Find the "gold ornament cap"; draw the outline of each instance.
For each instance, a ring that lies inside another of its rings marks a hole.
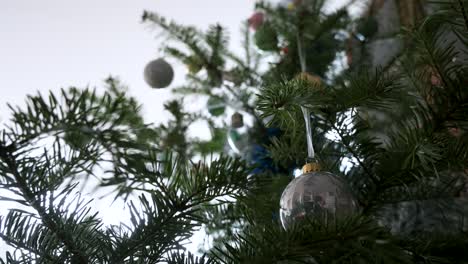
[[[321,166],[317,163],[315,162],[311,162],[306,164],[302,167],[302,173],[304,174],[319,171],[321,170]]]

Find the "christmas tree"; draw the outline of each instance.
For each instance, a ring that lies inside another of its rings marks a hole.
[[[468,125],[468,0],[451,0],[428,3],[424,1],[374,0],[360,16],[351,16],[346,7],[328,12],[324,0],[295,0],[272,4],[263,1],[256,4],[254,14],[244,23],[244,55],[235,54],[228,49],[228,35],[222,25],[214,25],[205,32],[170,21],[154,12],[144,11],[143,21],[155,26],[168,40],[162,52],[188,66],[187,84],[173,89],[179,94],[208,98],[207,111],[189,113],[181,99],[168,102],[164,106],[174,117],[169,123],[156,126],[145,122],[135,99],[129,96],[116,78],[107,78],[105,94],[89,89],[66,88],[58,94],[28,96],[26,108],[11,107],[12,118],[0,132],[0,188],[6,192],[0,201],[14,202],[21,206],[0,217],[0,238],[14,248],[0,263],[378,263],[468,263],[467,225]],[[106,226],[92,207],[90,198],[81,194],[78,186],[91,177],[99,179],[98,188],[114,188],[116,198],[128,199],[129,224]],[[144,70],[146,82],[154,89],[169,86],[175,73],[163,57],[150,62]],[[201,227],[214,242],[197,254],[186,250],[185,245]],[[188,126],[202,119],[211,130],[211,140],[192,140],[187,135]]]

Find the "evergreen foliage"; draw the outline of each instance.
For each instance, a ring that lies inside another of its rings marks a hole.
[[[256,121],[252,131],[252,142],[265,150],[262,161],[222,155],[226,127],[218,122],[224,117],[185,112],[182,101],[169,101],[164,107],[175,117],[169,123],[157,126],[145,123],[139,111],[140,107],[116,79],[108,78],[106,93],[100,94],[91,89],[71,88],[56,94],[28,96],[26,108],[11,107],[12,119],[0,132],[0,187],[5,194],[0,201],[14,202],[21,206],[0,217],[0,238],[15,248],[0,263],[170,263],[197,264],[220,263],[468,263],[467,221],[468,132],[468,0],[440,1],[433,13],[402,34],[407,49],[389,66],[375,71],[362,66],[344,70],[340,75],[328,74],[339,52],[344,50],[344,40],[338,37],[348,30],[349,24],[360,24],[363,19],[351,20],[344,8],[328,15],[323,10],[325,2],[321,0],[303,0],[293,11],[261,2],[256,7],[266,13],[268,26],[279,37],[268,41],[270,53],[258,52],[252,44],[252,35],[245,26],[244,59],[229,51],[227,32],[217,24],[205,32],[171,22],[155,13],[144,12],[142,20],[154,24],[182,47],[169,44],[163,51],[195,69],[188,74],[188,84],[174,89],[180,93],[216,97],[230,106],[239,106]],[[306,156],[305,130],[300,107],[310,108],[317,159],[325,170],[338,175],[349,185],[359,204],[360,212],[353,216],[328,222],[307,218],[284,231],[278,217],[280,193],[292,178],[292,170],[302,165]],[[124,198],[128,202],[130,225],[105,226],[90,204],[91,198],[83,197],[77,187],[90,177],[97,178],[100,187],[111,186],[116,190],[116,198]],[[198,256],[185,250],[184,245],[196,231],[203,226],[213,239],[213,245]],[[193,141],[185,135],[190,124],[199,119],[207,121],[213,136],[213,142]],[[321,82],[313,82],[295,77],[301,70],[298,41],[303,41],[308,72],[323,77]],[[196,163],[191,158],[214,152],[220,156]],[[272,47],[287,43],[290,52],[282,56]],[[264,71],[260,67],[262,60],[274,57],[277,61]],[[272,127],[282,132],[266,137]],[[272,165],[262,167],[266,159]]]

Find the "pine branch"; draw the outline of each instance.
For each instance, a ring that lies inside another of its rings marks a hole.
[[[206,34],[205,40],[206,42],[210,47],[212,51],[211,54],[209,61],[214,64],[219,66],[223,66],[224,61],[221,56],[226,47],[228,43],[228,39],[224,32],[226,31],[221,25],[218,24],[211,26]]]
[[[411,263],[410,258],[402,249],[397,246],[391,236],[382,229],[376,226],[369,220],[348,219],[344,221],[326,224],[311,220],[306,220],[286,231],[275,225],[255,226],[250,226],[244,233],[237,235],[235,244],[231,245],[226,244],[226,250],[217,248],[214,253],[216,258],[222,263],[279,263],[283,262],[300,263],[345,263],[359,261],[366,263],[372,263],[379,259],[386,259],[387,263]]]
[[[210,258],[206,258],[204,255],[200,257],[196,257],[192,254],[189,251],[188,254],[178,252],[174,252],[169,255],[165,261],[169,264],[215,264],[214,260]]]
[[[244,22],[242,26],[243,43],[245,59],[245,63],[247,67],[244,68],[252,67],[251,66],[251,59],[252,55],[251,48],[251,39],[249,30],[249,26],[247,22]],[[256,67],[253,68],[256,69]]]
[[[150,257],[156,261],[162,259],[165,252],[175,249],[179,249],[179,242],[190,237],[191,230],[194,226],[191,224],[192,212],[185,211],[184,205],[178,204],[169,197],[163,199],[154,194],[151,197],[152,206],[144,196],[140,196],[140,200],[144,215],[140,216],[135,206],[131,203],[131,221],[135,228],[131,231],[131,235],[116,245],[111,258],[111,263],[120,263],[127,259],[131,260]],[[157,241],[157,243],[152,242]]]
[[[175,38],[186,45],[189,49],[195,53],[206,65],[209,63],[208,52],[204,47],[200,46],[198,36],[204,35],[193,27],[185,27],[176,23],[173,21],[167,23],[166,19],[153,12],[144,11],[142,18],[143,22],[151,21],[160,27],[164,30],[169,33],[169,36]]]
[[[363,162],[363,157],[357,153],[358,152],[354,149],[357,147],[357,144],[351,145],[347,138],[349,136],[345,136],[341,131],[335,124],[330,122],[330,125],[333,129],[339,136],[340,137],[340,141],[345,147],[348,152],[352,154],[352,155],[357,161],[359,165],[364,171],[366,174],[372,181],[377,186],[380,180],[373,172],[373,169],[367,166],[368,165]],[[366,162],[370,162],[367,156],[364,160],[366,160]],[[359,145],[358,148],[359,150]]]
[[[236,197],[241,195],[241,191],[249,184],[249,180],[245,178],[246,169],[241,161],[222,157],[217,160],[211,162],[209,168],[195,167],[188,174],[184,164],[175,165],[179,162],[167,161],[164,171],[168,177],[169,184],[164,184],[161,178],[154,184],[160,189],[148,190],[152,198],[148,200],[144,195],[139,198],[144,215],[140,216],[135,206],[131,204],[131,211],[133,228],[130,235],[117,244],[111,262],[118,262],[128,258],[148,256],[150,252],[153,259],[162,259],[165,253],[180,247],[180,243],[191,236],[194,228],[199,226],[204,220],[200,217],[201,206],[222,197],[231,196]],[[160,241],[144,250],[144,245],[148,245],[150,241]],[[223,202],[219,201],[214,204]]]
[[[36,210],[45,226],[53,232],[57,237],[64,244],[66,249],[73,255],[73,260],[77,263],[89,263],[88,256],[84,255],[69,233],[59,227],[58,223],[59,221],[57,215],[47,212],[45,208],[41,204],[41,202],[29,187],[25,179],[18,170],[18,166],[14,158],[4,145],[0,145],[0,158],[7,164],[9,171],[13,176],[23,196],[29,205]]]
[[[215,87],[222,83],[222,69],[224,65],[224,60],[221,55],[223,50],[225,50],[227,45],[227,38],[224,34],[222,27],[218,25],[214,26],[205,34],[201,33],[193,27],[180,25],[172,21],[168,23],[164,17],[162,17],[155,13],[145,11],[143,14],[143,21],[150,21],[156,24],[167,33],[168,33],[169,37],[174,38],[187,47],[196,57],[200,61],[202,66],[206,69],[210,81],[210,85]]]
[[[56,263],[59,261],[56,257],[51,255],[44,251],[29,245],[18,239],[2,234],[0,234],[0,238],[10,245],[17,249],[23,249],[35,255],[39,261],[44,260],[48,261],[52,263]],[[5,220],[1,218],[0,219],[0,227],[2,224],[2,220]],[[2,259],[0,257],[0,263],[4,263]],[[33,256],[29,261],[33,261],[34,260]],[[44,248],[43,244],[38,246]]]

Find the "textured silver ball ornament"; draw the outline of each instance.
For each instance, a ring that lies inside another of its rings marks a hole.
[[[145,67],[144,72],[144,78],[147,84],[153,88],[164,88],[170,85],[174,77],[174,72],[172,67],[167,61],[162,58],[158,58],[149,62]]]
[[[313,218],[322,221],[330,221],[334,219],[351,215],[357,211],[357,205],[351,193],[343,182],[334,174],[327,172],[319,171],[319,167],[317,163],[309,163],[304,166],[302,175],[297,177],[288,184],[282,194],[280,202],[280,217],[282,225],[286,229],[292,224],[306,218]]]

